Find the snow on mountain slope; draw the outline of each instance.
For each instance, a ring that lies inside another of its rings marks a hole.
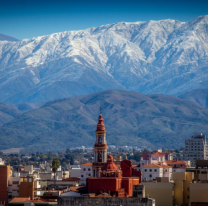
[[[18,42],[10,42],[0,41],[0,101],[10,103],[33,102],[42,102],[58,98],[81,95],[112,88],[119,89],[124,89],[147,93],[157,93],[177,95],[196,88],[200,88],[205,86],[207,70],[208,54],[208,16],[202,16],[185,23],[174,20],[169,20],[128,23],[123,22],[77,31],[67,31],[20,41]]]

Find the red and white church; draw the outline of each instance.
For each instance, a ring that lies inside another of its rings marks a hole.
[[[121,161],[120,165],[116,165],[113,160],[113,155],[107,155],[107,150],[106,133],[102,115],[100,113],[98,120],[97,128],[95,132],[96,134],[96,140],[94,146],[94,162],[81,165],[81,171],[86,171],[85,166],[88,166],[88,171],[92,170],[91,172],[91,176],[86,179],[86,185],[89,193],[94,193],[97,195],[104,193],[107,193],[112,196],[123,197],[133,196],[133,185],[138,185],[142,180],[142,173],[134,169],[132,166],[132,162],[126,159]]]

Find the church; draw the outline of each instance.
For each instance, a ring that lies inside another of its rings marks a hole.
[[[132,166],[132,162],[126,159],[121,161],[120,165],[116,165],[113,160],[113,155],[107,155],[107,147],[106,134],[104,121],[101,113],[98,119],[97,128],[95,132],[96,136],[94,147],[94,161],[92,164],[92,176],[86,179],[86,185],[89,193],[94,193],[97,195],[104,193],[108,193],[110,196],[123,197],[128,197],[133,196],[133,186],[139,184],[142,180],[142,176],[141,172],[134,169]]]

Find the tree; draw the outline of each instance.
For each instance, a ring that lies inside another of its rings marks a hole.
[[[55,183],[55,175],[59,167],[59,160],[56,158],[54,158],[52,162],[52,163],[51,167],[54,174],[54,185]]]
[[[70,148],[67,148],[66,150],[66,154],[70,154],[71,152]]]
[[[74,165],[74,159],[71,155],[71,158],[70,165]]]

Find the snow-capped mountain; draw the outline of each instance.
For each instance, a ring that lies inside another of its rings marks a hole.
[[[208,16],[200,16],[186,23],[168,19],[169,20],[128,23],[123,22],[77,31],[67,31],[20,41],[16,42],[6,41],[0,41],[0,101],[9,103],[32,102],[43,102],[54,99],[86,94],[110,88],[131,90],[148,94],[153,93],[176,95],[180,95],[188,91],[198,88],[208,88]]]

